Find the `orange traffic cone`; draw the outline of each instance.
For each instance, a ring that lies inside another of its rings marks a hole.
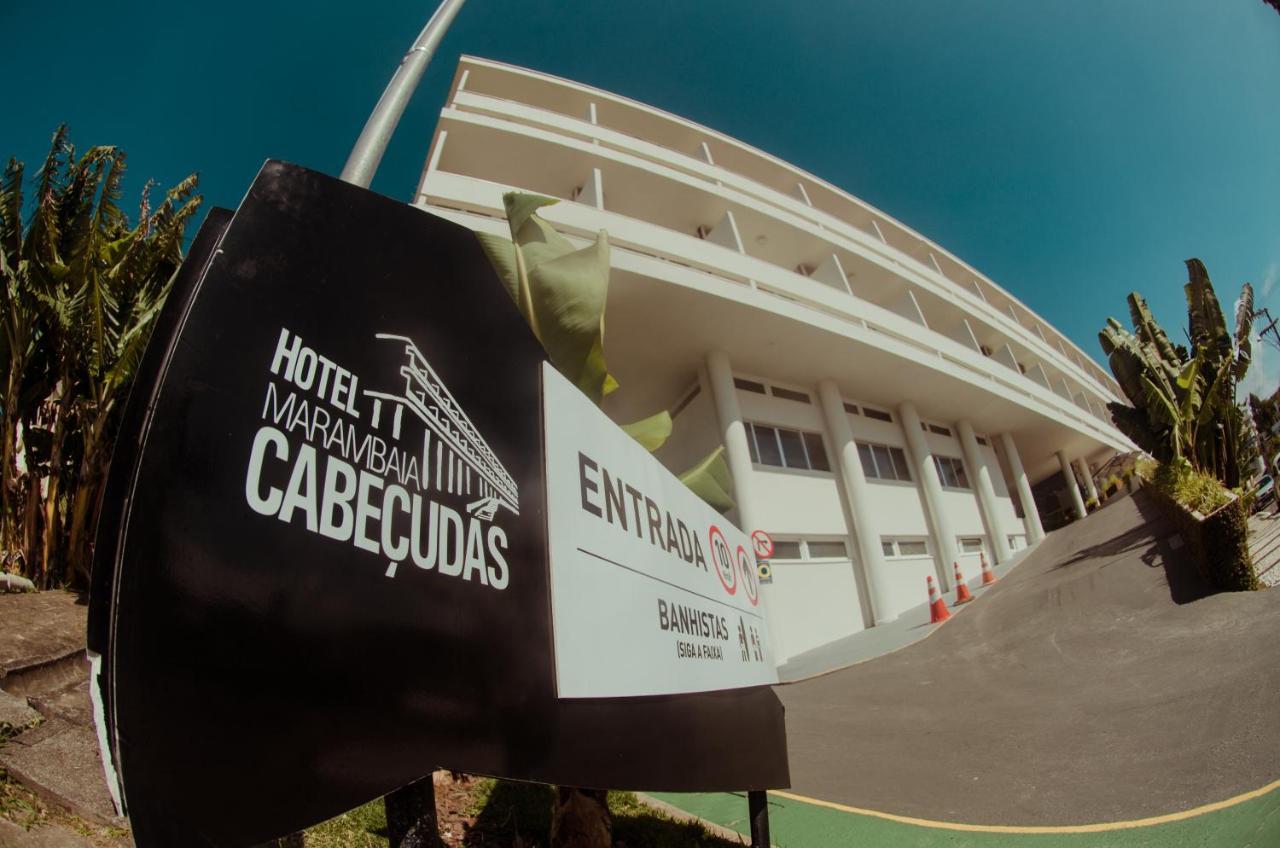
[[[986,586],[997,582],[997,578],[994,574],[985,556],[985,553],[981,553],[982,585]]]
[[[951,615],[943,599],[939,594],[935,585],[933,577],[930,574],[927,578],[931,616],[931,623],[934,624],[946,621]]]
[[[965,582],[957,562],[953,562],[954,573],[956,586],[956,605],[965,603],[973,599],[971,594]]]

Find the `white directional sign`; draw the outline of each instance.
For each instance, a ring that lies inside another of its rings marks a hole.
[[[778,677],[771,652],[751,540],[694,494],[548,364],[543,367],[543,385],[552,612],[558,693],[561,698],[622,697],[697,692],[777,683]]]

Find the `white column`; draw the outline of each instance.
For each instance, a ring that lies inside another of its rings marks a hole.
[[[920,487],[924,493],[928,516],[934,539],[935,563],[940,586],[943,591],[949,590],[953,584],[952,564],[957,560],[956,539],[952,532],[944,509],[942,488],[934,460],[923,435],[920,419],[913,403],[905,402],[898,406],[899,422],[905,438]]]
[[[753,467],[747,440],[747,434],[737,398],[730,362],[726,353],[717,350],[709,353],[706,358],[708,380],[726,453],[726,458],[732,478],[734,499],[741,529],[748,534],[757,529],[764,529],[757,522],[757,514],[750,489],[750,483]]]
[[[1076,466],[1084,482],[1086,495],[1088,499],[1098,503],[1100,502],[1097,489],[1087,459],[1081,458],[1076,461]]]
[[[956,426],[965,460],[974,479],[976,494],[982,517],[991,541],[995,562],[1000,563],[1007,561],[1011,555],[1006,531],[999,524],[996,499],[989,468],[984,460],[971,423],[966,420],[957,422]]]
[[[717,350],[706,354],[706,369],[708,382],[725,448],[726,457],[733,483],[733,492],[740,528],[748,534],[757,529],[769,529],[759,523],[761,514],[751,486],[753,467],[747,441],[748,437],[738,401],[729,358],[725,352]],[[776,645],[785,645],[785,637],[779,620],[768,600],[772,587],[764,584],[760,589],[764,604],[764,614]]]
[[[1029,480],[1022,465],[1018,451],[1010,433],[1002,433],[999,437],[1017,489],[1024,516],[1024,523],[1030,544],[1035,544],[1044,539],[1045,535]]]
[[[867,598],[870,609],[870,620],[863,623],[869,627],[889,619],[881,612],[890,608],[884,594],[883,580],[886,566],[880,542],[869,519],[872,498],[839,390],[832,379],[824,379],[818,383],[817,388],[830,442],[836,452],[841,479],[849,505],[853,525],[851,529],[858,555],[855,561],[855,572],[860,576],[859,589]]]
[[[1087,512],[1073,471],[1064,451],[1060,450],[1055,453],[1059,460],[1065,485],[1071,498],[1074,511],[1078,520],[1086,517]]]

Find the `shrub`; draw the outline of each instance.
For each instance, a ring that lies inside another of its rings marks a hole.
[[[1195,471],[1187,462],[1160,464],[1149,477],[1156,501],[1170,514],[1187,543],[1200,571],[1217,591],[1243,591],[1261,588],[1253,566],[1248,544],[1248,500],[1228,491],[1212,476]]]

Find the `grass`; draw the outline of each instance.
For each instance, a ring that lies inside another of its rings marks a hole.
[[[445,844],[481,848],[535,848],[549,845],[553,791],[550,786],[486,779],[452,785],[465,788],[467,796],[460,798],[460,793],[437,787],[437,802],[440,809],[440,829]],[[616,845],[653,848],[728,848],[742,843],[728,841],[710,833],[697,822],[678,822],[642,804],[632,792],[609,792],[609,805],[613,820],[613,838]],[[383,806],[380,799],[312,828],[305,832],[306,848],[382,848],[388,844]]]
[[[1197,511],[1203,515],[1207,515],[1230,500],[1227,491],[1219,481],[1211,475],[1196,471],[1187,464],[1167,463],[1158,466],[1149,478],[1153,484],[1187,508]]]
[[[304,841],[307,848],[385,848],[388,844],[384,807],[380,799],[329,820],[305,831]]]
[[[0,818],[13,823],[26,830],[55,827],[73,831],[94,845],[103,848],[119,848],[128,834],[125,829],[92,824],[60,808],[48,805],[36,795],[12,779],[4,769],[0,767]]]

